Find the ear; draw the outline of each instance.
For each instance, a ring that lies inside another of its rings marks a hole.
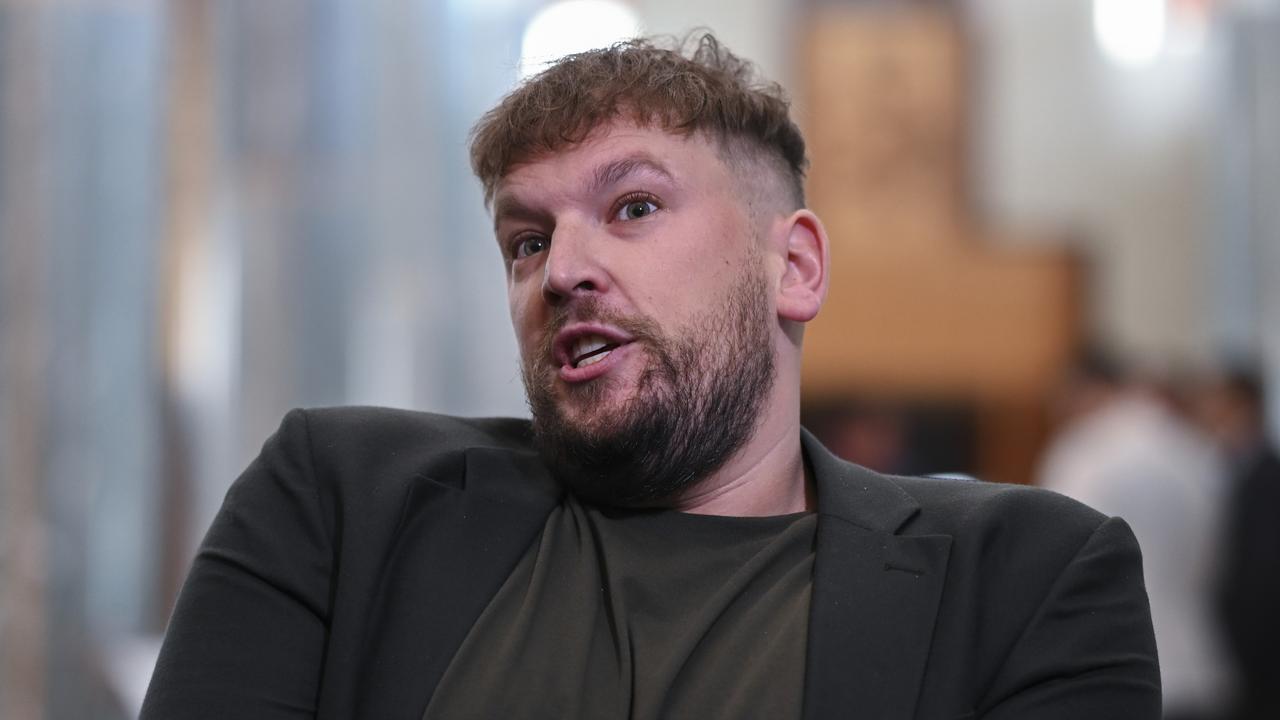
[[[799,209],[788,217],[779,229],[785,236],[785,267],[777,289],[776,305],[779,318],[798,322],[808,322],[816,316],[825,298],[828,284],[828,237],[820,219],[808,209]]]

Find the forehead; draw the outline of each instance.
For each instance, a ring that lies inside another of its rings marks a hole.
[[[716,145],[702,133],[681,134],[618,121],[603,126],[591,133],[582,141],[554,151],[543,153],[512,167],[496,185],[494,209],[497,216],[505,198],[554,193],[588,194],[634,176],[644,176],[669,182],[686,190],[722,186],[729,173]]]

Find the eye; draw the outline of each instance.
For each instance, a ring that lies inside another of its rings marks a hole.
[[[622,221],[636,220],[644,217],[656,212],[659,208],[652,200],[643,198],[625,200],[619,207],[615,215],[615,219]]]
[[[513,257],[517,259],[524,258],[545,251],[549,244],[549,239],[541,235],[528,235],[515,240],[513,247]]]

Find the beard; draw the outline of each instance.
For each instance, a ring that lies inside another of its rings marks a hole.
[[[555,476],[580,498],[595,504],[622,507],[656,507],[668,505],[725,464],[752,436],[773,383],[775,373],[766,280],[752,262],[724,304],[678,337],[666,337],[652,319],[611,313],[595,297],[576,302],[573,319],[605,321],[627,332],[646,353],[648,364],[639,375],[632,398],[602,414],[589,412],[602,405],[610,393],[610,377],[602,377],[578,386],[560,387],[566,397],[557,399],[556,370],[549,361],[554,335],[570,320],[567,306],[558,309],[543,347],[522,366],[537,448]],[[578,420],[569,419],[564,409],[570,403],[586,410]]]

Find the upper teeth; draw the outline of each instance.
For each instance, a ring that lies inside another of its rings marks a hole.
[[[606,352],[583,359],[585,355],[598,352],[610,344],[608,340],[598,335],[587,335],[578,339],[574,344],[572,349],[571,358],[578,367],[596,362],[610,353]]]

